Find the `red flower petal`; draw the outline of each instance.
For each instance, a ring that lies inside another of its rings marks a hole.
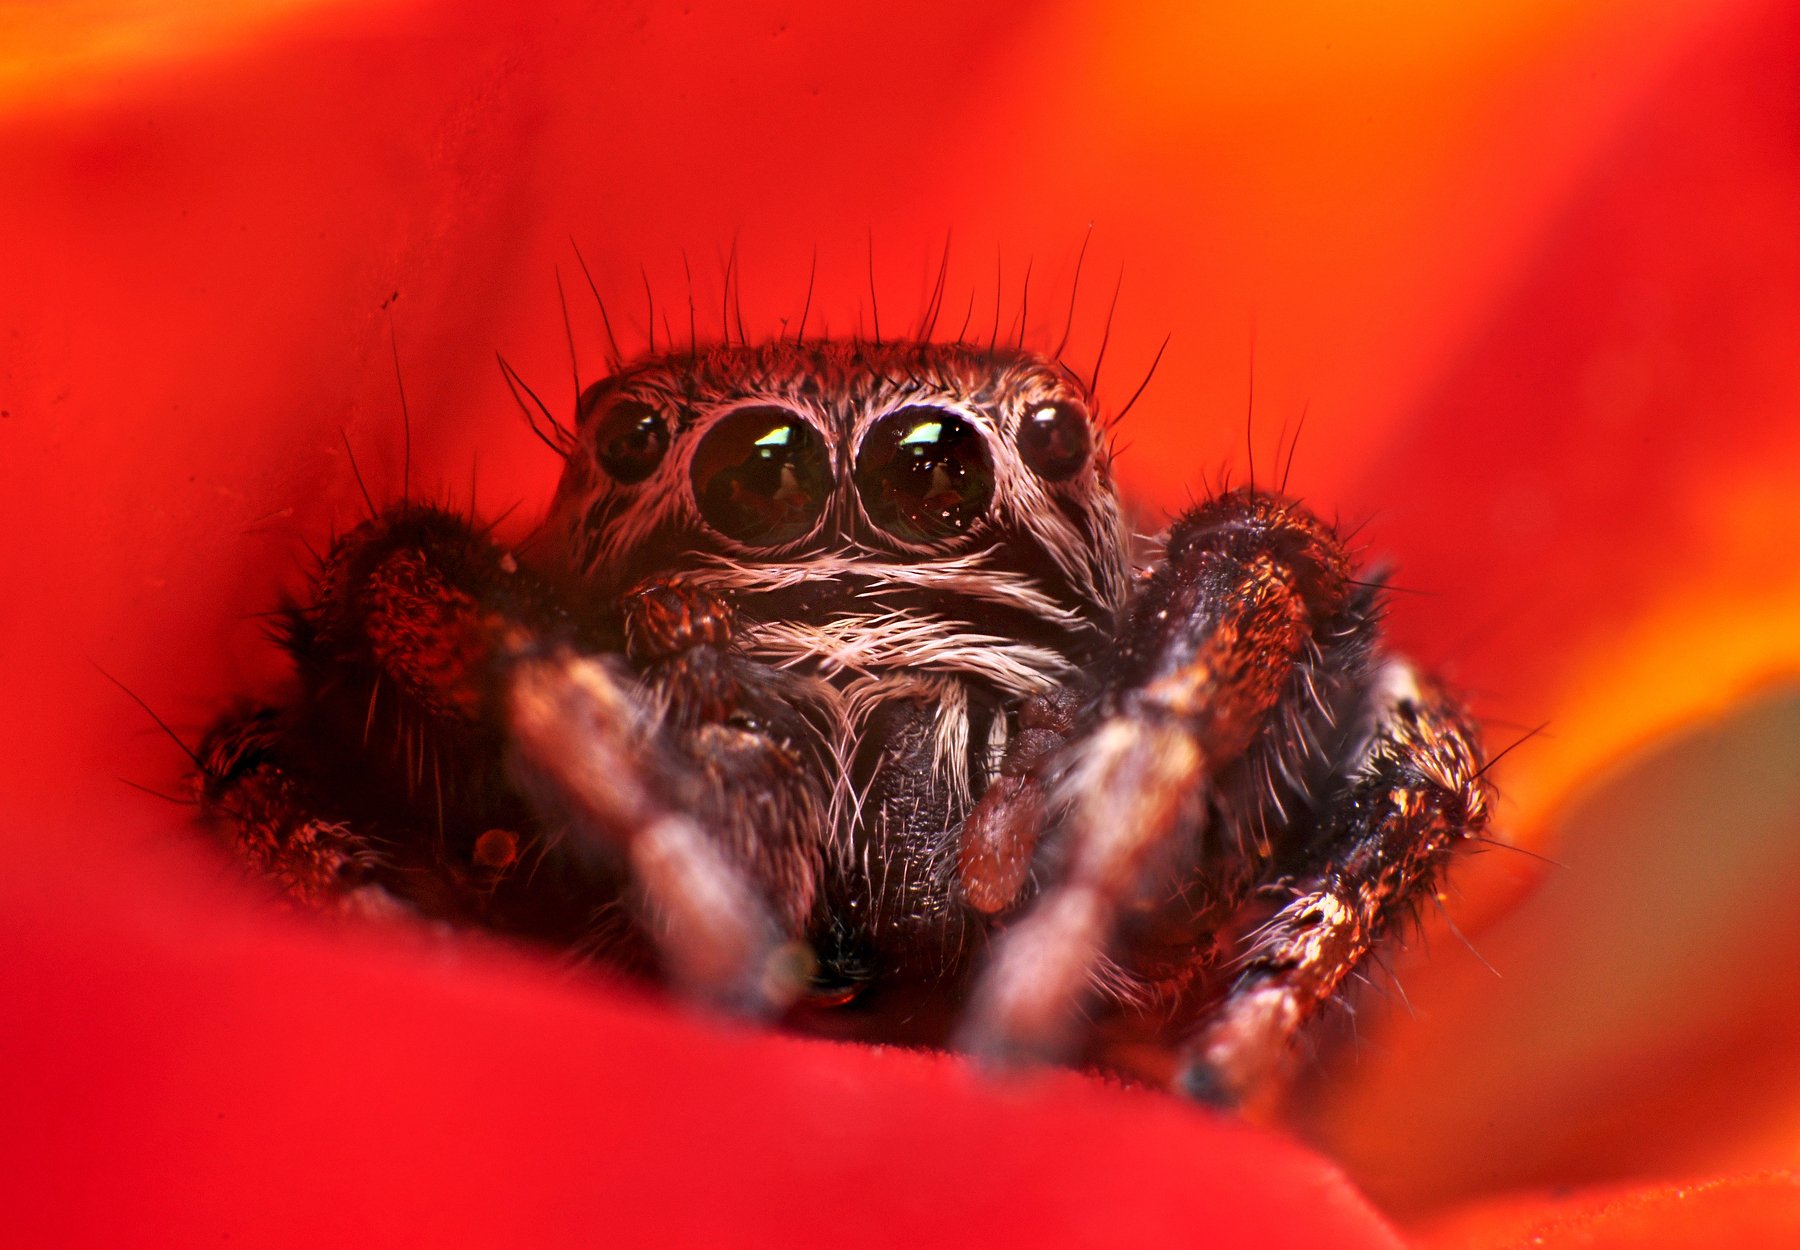
[[[415,421],[414,483],[458,482],[480,448],[483,500],[542,499],[550,469],[512,429],[486,358],[498,336],[531,378],[559,376],[560,328],[548,274],[579,235],[606,291],[633,300],[641,258],[667,297],[682,290],[679,255],[743,233],[749,320],[771,328],[800,305],[812,246],[822,250],[817,308],[841,331],[861,309],[867,227],[885,300],[921,290],[945,225],[970,249],[960,290],[985,281],[992,241],[1006,241],[1007,321],[1025,256],[1040,257],[1032,326],[1053,341],[1077,235],[1097,218],[1092,291],[1129,261],[1107,395],[1122,399],[1169,327],[1180,337],[1136,427],[1127,481],[1152,500],[1174,502],[1204,468],[1233,454],[1243,378],[1248,308],[1258,324],[1258,409],[1273,426],[1316,398],[1299,485],[1352,511],[1409,497],[1423,473],[1395,448],[1467,446],[1402,424],[1639,92],[1712,4],[1659,8],[1396,9],[1384,23],[1314,14],[1291,28],[1096,6],[911,6],[908,12],[545,8],[505,20],[476,5],[334,11],[169,54],[44,59],[63,70],[9,75],[1,155],[0,255],[9,288],[0,452],[15,472],[0,507],[20,610],[0,616],[0,655],[25,656],[3,742],[12,815],[0,905],[10,955],[0,979],[16,1098],[9,1139],[32,1152],[8,1177],[66,1240],[184,1244],[228,1230],[268,1239],[562,1241],[645,1229],[751,1242],[826,1230],[845,1240],[1099,1239],[1392,1240],[1326,1169],[1275,1141],[1165,1103],[1058,1079],[1023,1091],[972,1084],[958,1064],[739,1035],[464,953],[445,971],[369,940],[335,944],[241,917],[141,848],[178,835],[115,798],[109,777],[167,778],[170,755],[85,661],[117,670],[185,728],[267,672],[268,655],[238,618],[268,605],[275,562],[360,506],[338,442],[347,426],[378,492],[402,478],[382,306],[393,299]],[[1598,547],[1521,541],[1513,528],[1443,525],[1455,508],[1388,526],[1376,544],[1437,588],[1465,585],[1469,563],[1522,594],[1540,567],[1571,583]],[[1564,712],[1626,606],[1576,594],[1568,614],[1580,669],[1483,656],[1535,714]],[[1696,703],[1679,690],[1580,740],[1578,765]],[[1686,562],[1659,609],[1731,592],[1745,564]],[[1763,630],[1706,678],[1740,684],[1780,653]],[[1601,528],[1638,588],[1655,561],[1633,532]],[[1789,444],[1724,439],[1726,462],[1752,465]],[[1502,482],[1539,451],[1513,443],[1481,463]],[[1610,516],[1585,498],[1560,520],[1580,530]],[[717,302],[717,264],[696,255],[704,308]],[[1091,355],[1099,312],[1089,304],[1076,340]],[[1629,467],[1635,479],[1667,466],[1653,449]],[[1504,419],[1546,397],[1526,385]],[[1644,665],[1602,669],[1615,690]]]
[[[244,913],[239,901],[193,887],[190,865],[98,849],[83,870],[19,847],[0,886],[0,994],[9,1022],[0,1033],[7,1149],[0,1175],[0,1226],[9,1245],[184,1247],[221,1241],[262,1246],[367,1246],[1172,1244],[1204,1231],[1214,1245],[1396,1247],[1400,1241],[1330,1166],[1263,1131],[1206,1116],[1159,1095],[1115,1089],[1067,1073],[1017,1085],[994,1084],[948,1058],[803,1041],[697,1019],[463,943],[434,950],[407,936],[363,933],[337,939]],[[115,812],[112,830],[158,832]]]

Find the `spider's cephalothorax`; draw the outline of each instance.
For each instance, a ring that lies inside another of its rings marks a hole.
[[[1378,645],[1378,593],[1330,527],[1295,502],[1251,488],[1218,495],[1179,518],[1135,576],[1092,397],[1065,367],[1027,352],[960,345],[823,343],[734,346],[638,362],[583,393],[551,515],[532,541],[506,552],[464,520],[409,502],[374,517],[335,545],[288,630],[303,689],[286,709],[244,712],[220,724],[206,744],[202,802],[243,854],[307,902],[390,905],[548,940],[744,1009],[780,1012],[802,1027],[876,1039],[958,1043],[991,1056],[1054,1055],[1136,1066],[1146,1049],[1174,1055],[1183,1088],[1219,1102],[1240,1099],[1269,1073],[1295,1033],[1389,929],[1432,892],[1451,849],[1485,825],[1488,797],[1476,734],[1455,702]]]

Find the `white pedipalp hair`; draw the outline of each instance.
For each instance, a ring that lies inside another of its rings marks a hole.
[[[834,720],[838,733],[830,752],[838,765],[828,806],[828,824],[835,854],[844,855],[852,844],[851,831],[863,825],[872,775],[859,787],[851,764],[867,734],[868,721],[879,709],[897,700],[917,701],[933,708],[931,732],[934,768],[951,785],[953,802],[960,808],[972,803],[976,779],[971,770],[969,698],[966,683],[954,678],[887,673],[860,677],[840,687],[826,685],[837,702]]]
[[[1001,566],[998,553],[992,547],[922,562],[897,562],[885,557],[844,553],[830,553],[791,563],[757,563],[730,556],[705,553],[685,578],[691,583],[733,594],[751,594],[789,589],[812,581],[856,579],[861,585],[856,594],[873,600],[906,588],[943,593],[1021,611],[1060,629],[1077,631],[1088,627],[1080,613],[1057,599],[1036,578]]]
[[[891,668],[908,668],[936,674],[957,675],[983,684],[1015,699],[1041,692],[1077,671],[1068,658],[1053,649],[960,628],[957,622],[930,615],[892,612],[843,616],[821,624],[782,621],[754,622],[745,627],[742,643],[745,653],[781,668],[806,668],[830,678],[845,674],[872,675]]]

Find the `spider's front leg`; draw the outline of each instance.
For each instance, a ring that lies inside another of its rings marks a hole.
[[[570,613],[563,595],[457,516],[408,503],[388,510],[333,544],[306,603],[293,611],[287,640],[299,671],[300,693],[290,707],[227,719],[209,736],[200,785],[202,808],[241,854],[303,902],[326,906],[377,888],[424,915],[475,920],[574,945],[592,940],[596,916],[623,894],[667,975],[696,994],[745,1009],[769,1008],[798,988],[800,966],[781,954],[802,936],[816,890],[822,783],[783,727],[793,718],[776,681],[732,652],[729,609],[717,601],[652,586],[620,605],[613,626]]]
[[[1373,675],[1363,720],[1369,728],[1340,769],[1340,789],[1311,843],[1295,850],[1293,867],[1276,885],[1289,900],[1257,933],[1230,991],[1184,1048],[1178,1085],[1191,1096],[1220,1105],[1237,1105],[1275,1073],[1299,1028],[1331,998],[1381,937],[1433,895],[1451,854],[1485,827],[1491,796],[1475,727],[1454,699],[1403,661],[1390,659]]]
[[[1271,831],[1287,824],[1285,806],[1295,803],[1365,665],[1373,630],[1373,594],[1353,582],[1351,560],[1330,527],[1289,501],[1247,490],[1221,496],[1181,517],[1169,531],[1164,559],[1144,579],[1126,614],[1100,693],[1070,738],[1039,764],[1040,787],[995,788],[967,827],[982,832],[1020,823],[993,807],[1042,802],[1045,833],[1037,859],[1048,884],[1002,938],[979,984],[963,1040],[989,1056],[1058,1055],[1071,1048],[1076,1017],[1106,976],[1125,919],[1162,910],[1178,894],[1202,933],[1234,912],[1272,851]],[[991,902],[992,891],[964,887],[973,899]]]
[[[797,997],[812,967],[806,939],[823,876],[826,776],[802,681],[741,658],[733,648],[734,613],[726,602],[677,578],[646,583],[628,593],[623,608],[628,668],[615,657],[597,657],[564,645],[519,658],[507,690],[507,714],[520,772],[543,808],[562,814],[574,828],[625,850],[643,918],[670,973],[690,991],[741,1010],[766,1011]]]

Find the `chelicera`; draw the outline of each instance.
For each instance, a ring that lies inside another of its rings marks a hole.
[[[329,909],[396,911],[500,931],[594,958],[692,997],[835,1036],[963,1048],[993,1059],[1047,1058],[1138,1070],[1151,1052],[1177,1087],[1213,1102],[1236,1103],[1271,1077],[1298,1031],[1437,885],[1454,849],[1484,829],[1490,801],[1476,729],[1454,697],[1380,644],[1382,591],[1331,526],[1293,499],[1253,486],[1218,493],[1180,515],[1137,565],[1111,477],[1112,455],[1087,386],[1056,361],[1022,350],[954,344],[813,341],[724,346],[639,360],[583,392],[573,426],[553,436],[566,468],[547,517],[529,540],[509,550],[471,519],[409,500],[379,512],[334,543],[284,629],[298,675],[291,699],[227,716],[205,740],[199,788],[206,817],[240,856],[300,902]]]

